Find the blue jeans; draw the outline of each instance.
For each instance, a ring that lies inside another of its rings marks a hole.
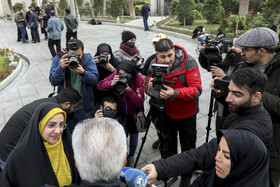
[[[149,29],[147,21],[148,19],[148,17],[143,17],[144,26],[145,30],[148,30]]]
[[[128,157],[133,157],[135,154],[138,143],[138,134],[140,133],[129,133],[130,137],[129,148],[129,152]],[[127,138],[128,136],[128,127],[127,120],[128,119],[124,118],[123,125]]]
[[[25,35],[26,37],[26,31],[25,27],[20,27],[22,28],[19,28],[21,32],[21,36],[23,44],[25,41],[26,43]]]

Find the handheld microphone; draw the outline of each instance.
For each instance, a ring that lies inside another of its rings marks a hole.
[[[126,184],[125,176],[125,172],[128,170],[133,169],[129,167],[125,167],[121,170],[120,177],[119,177],[121,181],[122,182]]]
[[[129,187],[146,187],[148,182],[148,178],[147,178],[146,174],[141,171],[137,169],[128,169],[130,170],[126,170],[126,172],[124,174],[125,179],[126,183],[128,186]]]

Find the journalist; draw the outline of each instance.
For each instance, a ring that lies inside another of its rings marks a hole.
[[[235,72],[239,65],[244,61],[244,59],[241,54],[241,49],[238,48],[234,46],[236,39],[237,38],[233,38],[233,40],[232,44],[228,44],[228,45],[224,47],[227,47],[227,52],[226,56],[222,62],[217,66],[210,66],[210,72],[216,77],[218,77],[224,80],[230,80],[230,75]],[[214,111],[216,111],[216,133],[221,128],[221,124],[224,117],[226,117],[229,113],[226,102],[218,102],[218,98],[224,97],[225,98],[227,94],[227,92],[219,94],[215,94],[214,97],[217,98],[217,99],[214,105]],[[204,55],[204,51],[205,49],[203,48],[200,53],[198,59],[200,64],[203,68],[207,70],[209,65],[208,64],[208,60]]]
[[[99,74],[99,78],[98,82],[104,79],[109,76],[114,72],[116,71],[117,64],[118,62],[116,58],[115,58],[110,45],[109,45],[105,43],[102,43],[98,45],[96,54],[94,55],[94,59],[96,63],[97,69]],[[111,96],[115,94],[114,93],[112,90],[108,91],[97,91],[96,86],[94,86],[94,90],[95,98],[94,97],[95,103],[96,103],[101,101],[103,97],[107,96]]]
[[[165,100],[166,120],[162,119],[156,120],[158,121],[155,125],[160,132],[167,131],[165,135],[171,138],[166,145],[168,149],[168,157],[177,153],[177,133],[179,132],[181,148],[181,152],[195,148],[196,138],[196,115],[198,111],[198,98],[202,90],[200,74],[197,63],[193,57],[187,54],[186,50],[182,47],[178,45],[173,45],[173,42],[169,39],[160,39],[155,46],[156,54],[156,59],[150,64],[162,64],[168,66],[167,72],[164,76],[164,79],[168,81],[175,81],[175,85],[168,85],[163,84],[163,88],[157,91],[153,92],[153,82],[155,79],[148,75],[148,80],[146,83],[146,92],[153,97],[159,97],[159,99]],[[190,182],[191,175],[187,176],[183,176],[181,181],[180,186],[187,186]],[[158,125],[160,120],[164,120],[164,129],[161,129],[161,125]],[[164,144],[164,138],[159,132],[160,143]]]
[[[267,83],[265,87],[262,99],[265,108],[269,113],[272,119],[273,127],[273,141],[272,145],[269,150],[270,152],[270,162],[269,166],[270,170],[270,187],[278,187],[280,184],[280,118],[280,52],[276,52],[278,45],[279,41],[277,33],[270,29],[263,27],[259,27],[248,31],[243,34],[236,40],[235,44],[237,47],[242,49],[242,54],[246,60],[246,62],[242,63],[241,67],[248,67],[255,66],[259,67],[261,71],[265,73],[267,77]]]
[[[81,185],[72,184],[71,187],[80,186],[88,187],[93,186],[109,186],[113,187],[122,186],[121,182],[119,179],[120,173],[125,164],[127,148],[126,143],[126,136],[123,127],[115,120],[108,118],[95,118],[85,120],[77,125],[73,133],[72,143],[75,157],[76,164],[80,175],[82,179]]]
[[[113,96],[107,96],[103,98],[100,105],[99,103],[94,107],[93,107],[92,111],[85,116],[85,119],[92,118],[97,118],[106,117],[116,119],[117,117],[117,101],[115,97]]]
[[[62,91],[65,87],[71,87],[77,90],[81,94],[82,98],[80,101],[76,111],[73,113],[73,117],[69,116],[70,120],[67,121],[69,129],[72,133],[75,125],[83,119],[86,114],[90,112],[94,104],[94,99],[93,86],[97,84],[98,82],[99,75],[93,58],[90,54],[84,53],[84,46],[81,40],[75,39],[71,39],[68,43],[66,51],[66,54],[62,55],[63,56],[58,55],[54,58],[51,66],[49,78],[50,82],[53,86],[58,86],[58,92]]]
[[[135,66],[131,61],[127,60],[123,60],[122,62],[118,64],[117,71],[116,71],[108,77],[98,83],[98,90],[115,90],[116,94],[118,97],[117,101],[118,107],[118,111],[120,114],[121,120],[125,130],[127,136],[130,135],[129,151],[127,159],[127,165],[130,167],[134,167],[134,155],[135,155],[138,142],[138,132],[136,127],[136,123],[134,117],[137,113],[144,110],[144,97],[143,82],[143,78],[137,70]]]
[[[229,105],[229,110],[231,114],[227,116],[223,122],[223,129],[243,129],[251,132],[259,137],[267,148],[272,144],[272,123],[268,112],[265,110],[261,101],[266,83],[266,76],[256,68],[243,68],[232,74],[230,83],[228,87],[229,91],[226,101]],[[141,169],[145,171],[149,172],[148,178],[150,182],[154,181],[156,178],[160,180],[167,179],[172,177],[190,173],[195,170],[206,170],[215,165],[215,157],[218,146],[217,139],[213,138],[210,142],[204,144],[197,148],[173,156],[166,159],[162,159],[154,162]]]
[[[35,43],[40,42],[40,38],[38,30],[39,26],[39,18],[37,14],[36,14],[34,9],[32,9],[34,8],[30,9],[30,18],[28,24],[28,28],[32,29],[31,30],[31,31],[32,39],[33,37],[32,43]]]

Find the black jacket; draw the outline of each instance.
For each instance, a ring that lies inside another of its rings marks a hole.
[[[58,103],[56,97],[53,97],[49,98],[45,98],[34,101],[24,106],[15,112],[10,118],[0,133],[0,159],[4,161],[6,161],[10,153],[14,148],[17,144],[22,134],[25,129],[35,110],[41,103],[48,102]]]
[[[265,90],[263,94],[262,99],[264,106],[264,107],[269,113],[271,117],[273,125],[273,143],[270,149],[270,168],[273,168],[279,170],[280,166],[280,52],[278,52],[271,61],[269,66],[266,69],[264,73],[267,75],[267,81]],[[241,68],[248,67],[252,64],[243,63],[241,67]]]
[[[188,174],[194,170],[205,170],[213,167],[215,163],[215,157],[217,150],[217,138],[213,138],[209,143],[205,143],[196,149],[193,149],[173,156],[166,159],[162,159],[158,161],[153,162],[156,168],[158,175],[158,180],[164,180],[172,177],[181,175]],[[262,103],[250,108],[242,113],[233,113],[228,116],[223,123],[223,129],[244,129],[249,131],[258,136],[263,142],[267,148],[272,142],[272,124],[271,119],[267,111],[264,109]]]

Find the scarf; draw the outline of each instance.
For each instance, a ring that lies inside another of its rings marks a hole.
[[[127,53],[132,57],[136,54],[139,54],[137,47],[131,48],[127,46],[121,42],[120,45],[120,49],[121,49]]]
[[[59,185],[60,186],[69,185],[72,183],[72,179],[71,170],[68,160],[65,154],[62,139],[62,134],[56,144],[50,144],[44,140],[44,144],[48,154],[54,172],[57,178]],[[40,121],[39,126],[39,131],[42,138],[43,138],[43,132],[45,125],[48,121],[51,118],[55,115],[61,113],[64,115],[64,116],[66,120],[66,114],[62,109],[58,108],[53,108],[55,109],[50,110],[44,118]]]

